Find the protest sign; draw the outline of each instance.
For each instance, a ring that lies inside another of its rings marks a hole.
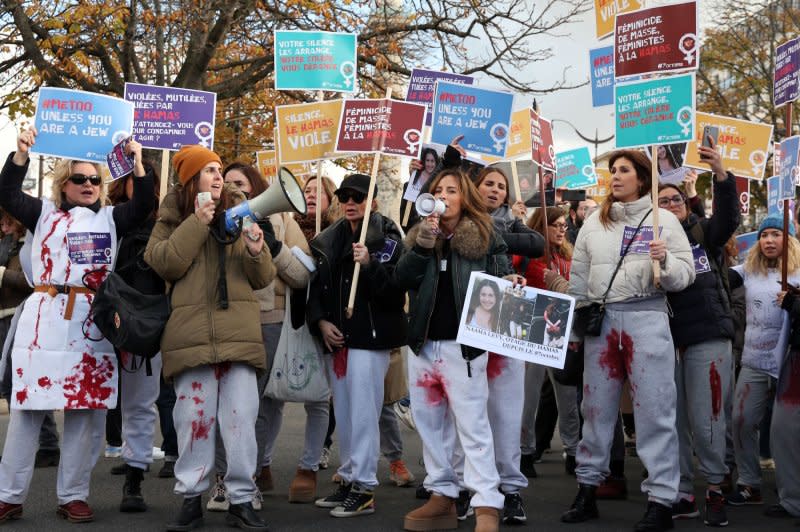
[[[424,105],[389,99],[361,99],[344,101],[336,142],[336,152],[374,152],[418,158],[420,153],[422,141],[422,131],[426,110]]]
[[[542,167],[544,171],[556,172],[556,157],[553,138],[551,121],[540,116],[535,110],[530,110],[530,118],[532,145],[532,160]]]
[[[743,233],[735,236],[737,252],[736,262],[740,265],[744,263],[750,249],[758,241],[758,231],[753,231],[755,232]]]
[[[432,105],[435,89],[435,85],[437,81],[443,81],[468,85],[472,85],[475,81],[473,77],[459,74],[415,68],[412,70],[405,100],[414,103],[423,103],[426,107],[426,118],[425,125],[430,126],[432,121]]]
[[[796,100],[800,94],[800,82],[798,78],[800,74],[800,36],[782,44],[776,48],[774,79],[774,106],[777,107]]]
[[[615,50],[614,75],[618,78],[651,73],[666,73],[698,68],[698,57],[699,43],[697,27],[697,4],[693,1],[684,3],[666,5],[618,15],[615,22]]]
[[[597,177],[597,182],[594,186],[586,188],[586,195],[599,203],[603,199],[611,192],[611,174],[608,168],[595,167],[595,174]]]
[[[738,198],[739,196],[740,210],[741,214],[749,214],[750,204],[750,180],[739,176],[735,176]]]
[[[621,148],[687,142],[693,138],[695,100],[694,75],[681,75],[615,85],[615,111],[616,147]]]
[[[511,282],[479,272],[472,272],[462,313],[456,342],[498,354],[561,369],[564,365],[568,341],[573,321],[574,299],[568,295],[527,287],[514,287]]]
[[[594,0],[595,13],[596,19],[596,35],[598,40],[613,34],[615,17],[618,14],[640,9],[642,6],[642,2],[638,0]]]
[[[127,175],[133,171],[135,163],[135,159],[133,155],[126,155],[125,150],[130,141],[130,137],[127,137],[116,144],[112,150],[106,155],[106,163],[109,169],[112,180],[118,179]]]
[[[592,103],[593,107],[597,107],[614,104],[614,50],[613,46],[608,46],[589,50],[590,72],[592,91]]]
[[[571,190],[586,188],[597,184],[597,177],[594,170],[594,165],[588,147],[583,147],[556,154],[557,165],[556,180],[555,185],[557,189],[565,188]]]
[[[437,80],[436,84],[431,142],[448,145],[456,137],[460,135],[464,137],[460,143],[466,150],[504,158],[509,132],[513,101],[513,94],[506,92],[484,89]]]
[[[133,132],[134,138],[146,148],[176,151],[186,144],[198,144],[213,150],[215,119],[216,94],[212,92],[130,83],[125,83],[124,99],[134,104],[134,119]]]
[[[800,162],[799,158],[800,146],[800,136],[793,136],[785,139],[780,143],[778,164],[780,181],[780,199],[793,199],[795,196],[795,186],[798,185],[798,176],[800,176]]]
[[[767,205],[768,215],[782,213],[782,203],[780,199],[781,188],[780,183],[780,176],[773,176],[766,179],[767,188]]]
[[[332,156],[334,151],[343,99],[323,102],[278,106],[275,109],[277,136],[277,150],[279,154],[281,164],[290,163],[310,162]]]
[[[530,160],[526,160],[508,161],[499,161],[493,162],[488,166],[498,169],[506,176],[509,181],[509,186],[507,192],[507,200],[510,206],[517,201],[527,202],[539,189],[537,171],[536,165]],[[518,180],[520,196],[517,196],[515,187],[512,181],[515,172]],[[512,165],[516,166],[516,170],[512,169]]]
[[[671,184],[680,185],[685,178],[687,173],[693,171],[692,169],[684,166],[684,154],[686,147],[686,143],[677,143],[673,144],[661,145],[656,146],[657,165],[659,181],[662,184]],[[652,159],[653,146],[646,148],[645,152],[649,159]]]
[[[131,135],[133,120],[133,105],[120,98],[76,90],[50,87],[42,87],[39,91],[34,124],[38,132],[36,142],[31,151],[37,154],[107,164],[106,156],[118,142]]]
[[[717,149],[722,158],[722,163],[725,168],[735,175],[755,179],[763,179],[774,126],[765,124],[705,113],[697,112],[695,118],[695,129],[694,138],[686,145],[685,160],[685,165],[705,171],[709,169],[708,163],[701,161],[698,152],[698,147],[702,141],[704,126],[716,126],[719,130]]]
[[[267,182],[271,183],[277,176],[277,157],[275,149],[256,152],[257,168]],[[301,179],[315,172],[310,163],[288,163],[280,165],[289,170],[299,182],[305,179]]]
[[[355,92],[356,70],[356,61],[357,39],[356,34],[319,31],[275,31],[274,42],[275,90],[321,90],[343,92]]]
[[[532,143],[530,121],[530,111],[528,108],[512,112],[510,134],[506,151],[506,158],[513,159],[519,157],[531,157]]]

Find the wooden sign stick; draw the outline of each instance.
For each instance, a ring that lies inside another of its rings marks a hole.
[[[657,152],[658,148],[655,144],[651,148],[651,186],[652,208],[653,240],[659,240],[659,219],[658,192],[659,180]],[[653,272],[653,278],[655,287],[660,288],[660,282],[661,272],[659,260],[652,260]]]

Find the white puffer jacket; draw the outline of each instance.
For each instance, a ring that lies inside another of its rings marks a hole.
[[[569,294],[575,297],[577,301],[601,302],[626,243],[623,239],[623,233],[632,234],[645,214],[652,207],[649,195],[629,203],[615,202],[610,209],[611,224],[607,229],[601,225],[598,211],[592,214],[584,223],[577,238],[571,266]],[[667,255],[661,266],[661,289],[654,287],[652,263],[649,256],[649,244],[634,242],[623,262],[606,299],[607,303],[620,302],[662,294],[666,292],[681,291],[695,281],[695,270],[693,256],[686,234],[677,218],[670,211],[659,209],[660,240],[666,241]],[[652,238],[652,211],[647,216],[636,238],[648,241]]]

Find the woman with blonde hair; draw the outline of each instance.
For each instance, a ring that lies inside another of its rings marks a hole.
[[[575,456],[579,438],[580,426],[576,386],[563,385],[555,379],[553,370],[539,364],[527,363],[525,370],[525,405],[522,418],[521,470],[531,476],[536,476],[534,464],[536,449],[535,421],[543,382],[546,377],[550,379],[553,385],[558,413],[559,433],[566,453],[565,468],[567,474],[574,474],[576,464]],[[538,208],[528,220],[528,227],[540,230],[546,224],[550,246],[550,261],[548,265],[543,257],[531,260],[518,256],[514,256],[514,267],[526,277],[529,286],[556,292],[568,293],[570,272],[574,248],[567,237],[568,224],[565,212],[560,207],[547,207],[546,210]]]
[[[637,453],[650,474],[641,487],[648,497],[647,512],[634,528],[638,532],[672,529],[672,504],[678,493],[679,475],[676,419],[675,352],[670,332],[666,292],[683,290],[695,280],[694,261],[687,237],[678,219],[664,208],[659,211],[659,237],[654,239],[651,198],[651,163],[643,151],[619,150],[610,156],[611,192],[598,211],[586,220],[577,238],[570,273],[570,293],[580,306],[596,303],[605,306],[599,330],[592,330],[584,339],[583,437],[578,446],[576,457],[579,491],[570,509],[561,516],[562,522],[577,523],[598,517],[596,491],[609,474],[609,455],[624,381],[628,378],[633,397],[637,434]],[[660,267],[660,284],[655,283],[653,261]]]
[[[465,456],[464,483],[474,493],[471,502],[476,514],[476,532],[498,531],[500,510],[504,508],[504,496],[499,490],[501,481],[495,461],[495,451],[487,404],[489,393],[488,371],[489,357],[486,351],[457,343],[456,338],[471,273],[476,270],[524,284],[524,279],[511,274],[506,245],[495,229],[484,202],[468,177],[459,170],[443,170],[430,183],[430,192],[446,204],[444,214],[429,216],[414,227],[406,238],[407,252],[401,257],[395,272],[401,286],[410,290],[408,345],[415,355],[409,358],[408,367],[412,411],[424,448],[424,458],[427,475],[424,485],[432,494],[427,504],[405,515],[405,530],[453,529],[457,527],[455,502],[459,495],[459,480],[453,458],[458,435]]]
[[[759,225],[757,243],[750,249],[743,265],[732,267],[730,280],[732,288],[742,284],[745,290],[746,316],[745,340],[741,360],[741,369],[735,386],[733,416],[733,438],[738,475],[737,488],[726,499],[733,506],[762,504],[761,486],[761,471],[759,461],[759,425],[770,401],[787,347],[791,318],[781,307],[782,293],[780,287],[783,245],[783,221],[781,215],[769,215]],[[789,223],[787,282],[796,287],[800,281],[800,245],[795,237],[794,225]]]
[[[134,156],[133,200],[116,206],[103,206],[103,184],[98,164],[79,161],[60,161],[55,173],[52,199],[41,200],[24,194],[21,187],[37,132],[32,128],[19,135],[16,152],[9,156],[0,174],[0,205],[33,233],[30,257],[34,292],[25,302],[15,335],[11,359],[13,366],[12,414],[0,467],[0,521],[20,518],[32,477],[37,438],[47,410],[64,409],[64,429],[57,487],[59,515],[73,522],[91,522],[95,516],[87,503],[90,476],[100,452],[106,409],[117,404],[117,360],[112,345],[105,339],[91,320],[90,309],[94,292],[114,267],[119,239],[136,229],[153,209],[153,178],[142,166],[141,145],[132,140],[125,150]]]

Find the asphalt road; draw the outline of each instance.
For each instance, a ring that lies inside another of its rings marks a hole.
[[[153,473],[146,475],[142,490],[150,509],[144,514],[122,514],[118,513],[123,477],[110,475],[109,470],[118,460],[101,457],[93,473],[90,502],[96,517],[93,523],[78,525],[68,523],[56,515],[56,468],[36,469],[22,520],[1,524],[0,529],[19,531],[140,531],[163,530],[164,525],[178,510],[180,499],[172,492],[174,480],[157,478],[155,474],[161,466],[160,461],[154,464]],[[376,492],[376,511],[373,515],[346,519],[328,517],[327,511],[310,505],[288,504],[287,499],[288,487],[293,476],[303,439],[304,411],[300,405],[290,404],[285,407],[285,417],[273,464],[276,490],[265,497],[262,515],[274,531],[315,531],[370,532],[402,530],[403,516],[422,502],[414,499],[414,488],[398,488],[388,483],[388,463],[382,459],[379,466],[379,477],[382,483]],[[647,502],[638,489],[642,468],[637,458],[628,458],[626,465],[630,495],[627,501],[601,501],[600,508],[601,519],[578,525],[563,525],[557,518],[571,503],[576,490],[575,479],[565,475],[560,453],[556,451],[544,455],[544,462],[536,465],[539,475],[523,493],[528,515],[528,524],[523,527],[500,527],[505,530],[523,530],[577,532],[590,531],[630,531],[643,513]],[[800,530],[795,520],[784,521],[761,517],[763,506],[729,508],[730,530],[757,530],[772,532],[784,530]],[[424,474],[421,462],[421,444],[416,434],[402,427],[408,468],[421,480]],[[204,530],[231,530],[224,524],[224,513],[206,513]],[[773,474],[766,471],[764,489],[765,504],[776,503]],[[334,469],[329,469],[319,474],[318,488],[322,495],[335,486],[329,482]],[[706,529],[699,519],[677,522],[676,530],[688,531]],[[0,440],[4,441],[8,422],[8,415],[0,414]],[[474,529],[474,522],[471,518],[459,526],[461,531]],[[702,486],[697,483],[696,495],[702,495]]]

